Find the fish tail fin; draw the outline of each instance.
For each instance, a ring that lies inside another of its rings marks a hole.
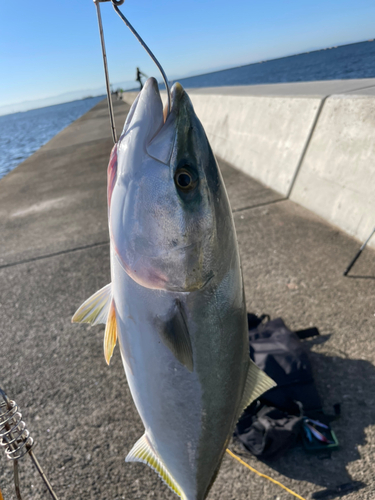
[[[144,434],[136,443],[125,459],[126,462],[140,462],[149,465],[159,476],[167,486],[183,500],[188,500],[183,491],[155,451],[146,434]]]

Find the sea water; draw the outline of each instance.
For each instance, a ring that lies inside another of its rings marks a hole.
[[[266,84],[277,83],[342,79],[375,78],[375,41],[370,41],[330,48],[228,69],[191,77],[178,79],[185,88],[220,86]],[[90,109],[105,96],[101,96],[4,116],[0,116],[0,178],[5,175],[49,140],[61,130]]]
[[[269,84],[308,81],[358,79],[375,77],[375,41],[370,41],[330,48],[256,63],[181,79],[177,80],[186,88],[209,87],[240,85]]]
[[[32,110],[29,111],[0,116],[0,178],[4,176],[48,141],[64,128],[88,111],[100,101],[103,100],[104,96],[89,98]]]

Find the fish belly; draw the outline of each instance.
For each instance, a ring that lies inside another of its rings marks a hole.
[[[144,425],[147,437],[169,472],[184,492],[187,500],[203,500],[223,456],[238,416],[248,365],[248,353],[246,343],[246,316],[242,293],[227,297],[224,290],[242,290],[236,284],[230,285],[227,278],[216,285],[213,281],[207,289],[190,293],[175,293],[142,287],[131,280],[114,256],[112,260],[112,281],[120,349],[129,386],[136,406]],[[163,328],[175,306],[177,300],[181,306],[191,343],[193,363],[192,369],[184,365],[166,344],[163,338]],[[232,271],[232,282],[242,278]]]

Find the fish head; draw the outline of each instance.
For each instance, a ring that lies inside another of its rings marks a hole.
[[[233,225],[228,200],[218,167],[203,128],[195,113],[191,102],[187,94],[178,82],[171,89],[171,111],[169,115],[163,108],[156,79],[150,78],[134,103],[128,115],[123,132],[112,156],[108,173],[109,224],[112,248],[116,257],[128,275],[139,284],[148,288],[181,292],[189,292],[203,288],[220,269],[219,234],[224,234],[227,226],[229,241]]]

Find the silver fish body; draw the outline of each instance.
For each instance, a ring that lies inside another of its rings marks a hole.
[[[203,500],[224,453],[238,417],[249,363],[242,289],[238,292],[240,276],[236,269],[231,270],[218,282],[213,279],[201,290],[188,293],[153,290],[144,288],[133,281],[123,270],[117,259],[113,257],[113,268],[118,277],[123,277],[115,290],[116,314],[120,347],[127,378],[133,398],[144,425],[147,437],[158,455],[181,488],[188,500]],[[169,346],[169,337],[174,335],[176,330],[187,327],[192,349],[193,368],[179,361]]]
[[[202,126],[195,114],[189,97],[178,83],[172,88],[172,110],[164,123],[161,101],[156,81],[150,78],[129,113],[122,135],[112,155],[108,171],[109,222],[111,242],[111,271],[112,283],[83,305],[76,313],[75,321],[98,323],[111,316],[115,325],[126,375],[135,404],[145,427],[145,434],[128,455],[127,461],[141,461],[150,465],[181,498],[188,500],[204,500],[214,480],[235,425],[244,407],[253,399],[275,384],[249,360],[248,350],[246,308],[238,248],[233,220],[227,195],[219,169]],[[86,312],[94,304],[95,312]]]

